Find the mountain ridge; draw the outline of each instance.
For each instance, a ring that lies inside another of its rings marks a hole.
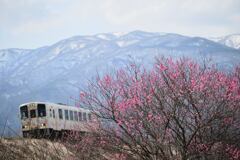
[[[47,45],[31,49],[19,48],[10,48],[0,49],[0,51],[9,50],[33,50],[50,47],[55,45],[59,43],[63,43],[70,40],[81,39],[89,40],[100,39],[109,41],[114,40],[115,40],[121,37],[126,38],[123,36],[135,35],[140,35],[138,34],[147,35],[160,36],[169,35],[185,37],[192,38],[201,38],[219,43],[220,44],[230,47],[230,48],[239,49],[240,45],[240,33],[232,34],[224,36],[218,37],[210,37],[192,36],[187,36],[175,33],[156,32],[146,32],[139,30],[135,30],[137,31],[127,32],[117,32],[101,33],[90,35],[78,35],[62,39],[62,40],[56,42],[51,45]],[[237,43],[233,45],[227,44],[226,43],[227,39],[228,40],[232,38],[236,38],[237,40],[233,43]],[[107,36],[112,38],[109,38],[111,39],[106,38]]]

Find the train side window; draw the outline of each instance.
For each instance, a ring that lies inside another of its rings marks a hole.
[[[88,116],[89,121],[93,120],[91,118],[91,113],[89,113]]]
[[[87,116],[85,112],[83,112],[83,121],[87,121]]]
[[[74,111],[74,120],[77,121],[78,121],[78,116],[77,111]]]
[[[65,120],[69,120],[69,115],[68,112],[69,114],[68,110],[64,110],[65,114]]]
[[[53,108],[52,112],[53,110],[53,118],[55,118],[55,110]]]
[[[79,117],[79,121],[82,121],[82,112],[78,112]]]
[[[63,119],[63,114],[62,109],[58,109],[59,119]]]
[[[73,120],[73,111],[70,110],[70,120]]]

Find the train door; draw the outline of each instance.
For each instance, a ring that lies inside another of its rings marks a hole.
[[[49,128],[53,128],[51,129],[56,130],[57,129],[56,126],[56,122],[57,124],[56,119],[56,111],[53,106],[50,106],[49,109]]]
[[[30,118],[29,119],[29,126],[30,130],[33,130],[38,129],[39,125],[38,127],[38,123],[39,119],[38,121],[37,110],[37,104],[33,103],[30,103],[28,106],[28,110]]]

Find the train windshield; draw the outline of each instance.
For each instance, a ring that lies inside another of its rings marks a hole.
[[[39,104],[37,105],[38,113],[38,117],[45,117],[46,115],[46,108],[45,104]]]
[[[23,106],[20,108],[21,118],[22,119],[28,118],[28,109],[26,105],[24,106]]]

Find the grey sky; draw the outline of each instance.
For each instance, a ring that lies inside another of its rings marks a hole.
[[[108,32],[126,32],[134,30],[140,30],[154,32],[168,32],[194,36],[220,36],[240,32],[240,0],[0,0],[0,49],[7,48],[34,48],[52,44],[59,40],[77,35],[84,35]]]

